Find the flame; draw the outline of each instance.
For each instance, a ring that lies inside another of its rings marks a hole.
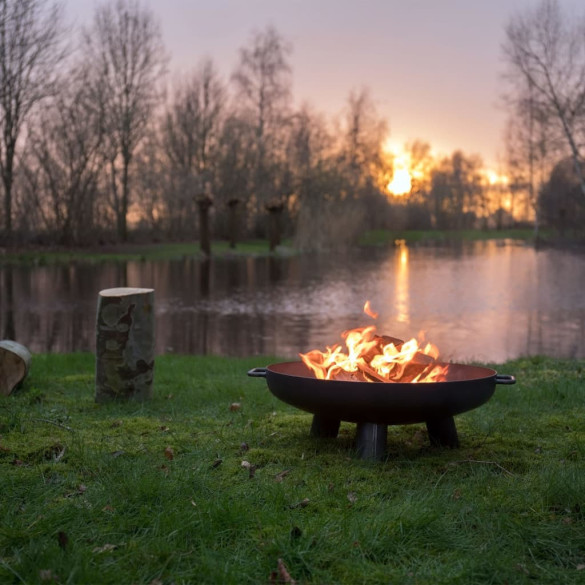
[[[375,325],[347,330],[341,334],[348,352],[343,351],[340,344],[326,347],[325,353],[315,349],[299,355],[304,363],[313,373],[317,379],[328,380],[343,380],[377,382],[419,383],[445,381],[449,365],[436,362],[439,355],[438,349],[430,343],[419,342],[414,338],[406,342],[390,337],[377,335]],[[375,319],[378,315],[372,310],[369,301],[364,305],[364,312]]]

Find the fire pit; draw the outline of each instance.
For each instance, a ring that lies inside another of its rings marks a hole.
[[[345,355],[337,345],[324,352],[314,351],[301,355],[303,362],[285,362],[251,369],[248,376],[266,378],[269,390],[280,400],[313,414],[311,435],[321,437],[337,437],[341,421],[357,423],[356,441],[357,453],[362,458],[381,459],[385,452],[388,425],[426,423],[431,444],[455,448],[459,443],[454,416],[478,407],[488,401],[494,393],[496,384],[515,384],[514,376],[498,374],[495,370],[484,367],[435,361],[436,349],[428,344],[422,349],[417,345],[394,338],[376,335],[373,327],[348,331],[343,334],[349,350]]]
[[[431,444],[456,448],[459,444],[454,416],[480,406],[489,400],[494,393],[496,384],[515,384],[514,376],[497,374],[493,369],[461,364],[449,364],[448,381],[416,384],[408,383],[375,383],[316,379],[303,362],[283,362],[253,369],[248,372],[249,377],[266,377],[268,387],[274,396],[285,402],[314,415],[310,435],[321,437],[336,437],[341,421],[357,423],[356,447],[359,457],[380,459],[384,456],[388,425],[426,423]]]

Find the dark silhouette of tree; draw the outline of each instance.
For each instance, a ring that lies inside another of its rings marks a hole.
[[[134,0],[119,0],[98,6],[91,28],[84,33],[84,53],[87,66],[91,71],[91,81],[96,101],[103,111],[105,141],[103,152],[109,169],[110,203],[116,217],[118,238],[124,241],[128,239],[127,216],[131,201],[130,176],[131,165],[137,149],[147,134],[148,125],[160,99],[160,82],[166,68],[167,59],[164,50],[160,28],[152,12]]]
[[[30,131],[27,164],[24,173],[38,212],[46,229],[55,234],[62,244],[69,245],[87,242],[92,236],[95,226],[95,207],[97,195],[98,177],[103,165],[100,150],[103,139],[102,111],[95,107],[87,80],[85,69],[81,66],[66,77],[60,94],[49,101],[36,117]]]
[[[482,195],[482,183],[480,171],[483,165],[478,157],[467,157],[460,151],[456,151],[449,157],[444,158],[437,166],[431,175],[431,190],[430,195],[434,209],[435,226],[439,229],[460,229],[473,227],[479,202]]]
[[[286,172],[286,166],[283,161],[291,95],[291,69],[287,58],[291,49],[277,31],[272,27],[268,27],[264,32],[256,33],[247,47],[241,48],[239,63],[232,77],[236,92],[239,114],[248,121],[254,136],[254,160],[253,186],[256,209],[266,209],[270,214],[280,214],[285,207],[286,193],[279,192],[284,181],[282,174]]]
[[[585,196],[585,161],[582,151],[585,134],[585,39],[583,18],[575,19],[563,13],[556,0],[542,0],[538,5],[514,17],[507,26],[504,54],[510,68],[510,78],[522,93],[528,87],[539,104],[556,122],[566,140],[583,196]]]
[[[55,93],[58,85],[59,65],[64,57],[62,15],[59,7],[43,0],[0,0],[0,172],[4,194],[3,216],[4,224],[4,240],[11,242],[13,232],[12,217],[15,158],[22,131],[33,110],[41,101]]]
[[[174,187],[169,195],[169,209],[174,219],[173,229],[180,231],[182,222],[192,225],[192,215],[190,211],[196,202],[200,213],[208,213],[210,205],[201,205],[197,198],[201,199],[203,192],[206,200],[210,195],[209,191],[212,186],[216,172],[225,95],[225,89],[211,61],[206,59],[190,77],[177,85],[172,101],[165,115],[163,126],[163,144],[169,164],[169,171],[173,179]],[[206,219],[204,225],[210,225]],[[204,248],[209,249],[209,243]]]

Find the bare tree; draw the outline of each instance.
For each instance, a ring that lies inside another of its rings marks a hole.
[[[200,213],[208,213],[211,199],[207,202],[217,164],[225,89],[210,59],[204,61],[192,75],[176,87],[172,101],[165,115],[163,127],[163,140],[171,171],[178,185],[172,191],[173,200],[168,202],[172,215],[180,223],[190,219],[192,204],[196,200]],[[206,241],[203,246],[208,250],[209,246]]]
[[[585,125],[585,16],[580,19],[574,19],[563,13],[556,0],[542,0],[539,5],[523,14],[518,15],[512,19],[506,29],[506,40],[504,46],[504,54],[509,65],[513,83],[521,82],[521,90],[529,86],[539,100],[541,107],[545,108],[555,117],[567,142],[573,161],[574,170],[579,180],[581,191],[585,197],[585,160],[582,153]]]
[[[57,86],[58,67],[65,55],[63,44],[62,14],[59,7],[44,0],[0,0],[0,170],[4,194],[4,237],[8,243],[12,238],[12,191],[14,180],[15,157],[17,152],[18,142],[27,120],[36,105],[44,99],[54,93]]]
[[[103,139],[102,113],[92,99],[85,69],[80,67],[70,73],[60,94],[50,101],[39,113],[30,129],[26,175],[45,227],[60,237],[62,243],[68,245],[85,242],[90,237],[95,226],[94,210],[99,174],[102,168],[100,149]]]
[[[166,69],[167,59],[162,40],[161,30],[152,12],[135,0],[118,0],[99,6],[96,10],[93,25],[84,35],[84,52],[88,68],[92,70],[92,83],[95,97],[103,111],[105,136],[104,153],[110,171],[110,190],[111,204],[116,216],[118,237],[124,242],[128,238],[127,219],[130,202],[130,168],[137,150],[146,135],[152,115],[161,98],[160,81]]]
[[[291,91],[291,70],[288,58],[291,48],[274,28],[268,27],[265,31],[254,35],[249,45],[241,49],[238,67],[232,76],[232,80],[235,85],[241,115],[248,119],[254,134],[255,156],[253,185],[257,205],[262,206],[271,214],[279,215],[285,207],[286,195],[280,191],[284,182],[283,173],[287,172],[284,157]],[[271,224],[279,219],[272,217]]]
[[[387,167],[388,159],[383,152],[383,145],[388,135],[387,122],[379,116],[373,99],[368,89],[363,89],[358,92],[352,90],[349,95],[344,113],[343,124],[341,130],[341,145],[340,162],[349,182],[349,189],[351,197],[369,196],[384,189],[388,183],[385,179],[391,170]]]

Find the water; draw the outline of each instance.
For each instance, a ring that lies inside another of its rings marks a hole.
[[[373,323],[361,310],[366,299],[380,315],[376,322],[379,332],[408,340],[422,331],[441,351],[442,358],[460,361],[501,362],[514,357],[539,354],[569,358],[585,358],[585,255],[568,251],[540,250],[512,242],[489,241],[449,246],[357,250],[339,257],[244,258],[115,263],[33,267],[0,267],[0,335],[27,345],[33,352],[93,351],[95,344],[95,313],[100,289],[122,286],[151,287],[156,290],[157,352],[241,356],[266,354],[295,359],[299,352],[337,343],[343,330]]]

